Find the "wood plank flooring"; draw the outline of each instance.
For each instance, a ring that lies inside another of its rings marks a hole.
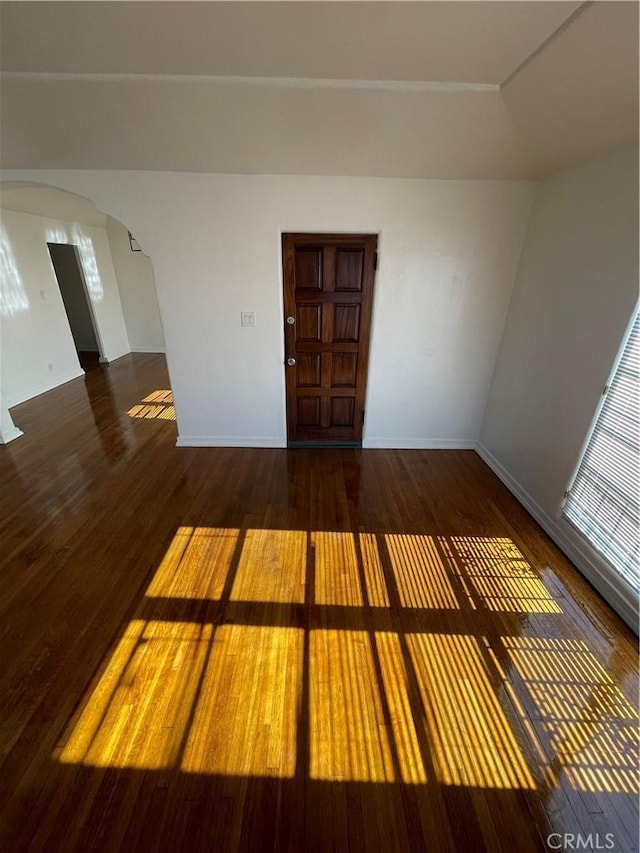
[[[86,376],[16,408],[12,416],[26,436],[0,449],[3,485],[0,495],[0,848],[9,851],[433,851],[525,853],[567,848],[565,834],[623,853],[638,851],[638,676],[636,640],[473,452],[417,451],[179,449],[165,363],[161,356],[131,355],[107,367],[90,364]]]

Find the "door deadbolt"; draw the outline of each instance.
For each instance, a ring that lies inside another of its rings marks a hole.
[[[286,318],[286,322],[290,325],[296,324],[295,323],[295,317],[291,316],[289,316]]]

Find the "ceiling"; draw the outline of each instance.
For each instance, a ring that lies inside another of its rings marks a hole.
[[[54,2],[1,2],[1,161],[4,168],[123,169],[444,178],[537,178],[638,140],[638,4],[634,2],[203,2]]]
[[[451,82],[499,84],[576,10],[578,2],[522,2],[506,3],[446,2],[414,3],[396,2],[62,2],[5,3],[2,12],[2,70],[77,73],[113,73]]]

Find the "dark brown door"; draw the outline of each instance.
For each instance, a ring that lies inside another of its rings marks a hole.
[[[360,444],[362,435],[377,239],[377,235],[331,235],[285,234],[283,240],[285,331],[285,358],[288,436],[289,443],[337,443]]]

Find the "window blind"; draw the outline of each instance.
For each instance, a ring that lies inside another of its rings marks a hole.
[[[640,585],[639,549],[638,545],[640,521],[639,493],[640,433],[640,314],[636,316],[612,380],[606,391],[603,401],[578,469],[565,500],[562,513],[591,543],[636,591]]]

